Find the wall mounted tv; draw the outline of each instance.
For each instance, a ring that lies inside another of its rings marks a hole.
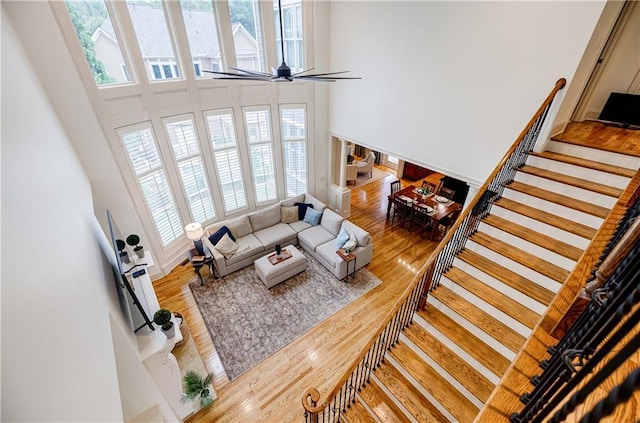
[[[608,122],[620,124],[624,127],[635,126],[640,126],[640,95],[633,94],[619,93],[612,92],[604,106],[598,118],[600,120]]]

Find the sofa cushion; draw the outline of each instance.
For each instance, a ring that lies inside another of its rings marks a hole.
[[[283,207],[290,207],[295,205],[295,203],[300,202],[300,203],[304,202],[305,194],[300,194],[298,195],[281,201],[280,204]]]
[[[349,234],[347,230],[346,231],[346,227],[342,226],[335,240],[335,245],[337,249],[338,249],[342,248],[345,243],[349,240]]]
[[[231,240],[235,242],[235,238],[228,227],[225,224],[221,227],[215,232],[209,236],[209,239],[214,246],[222,239],[225,234],[227,234]]]
[[[312,225],[308,223],[301,220],[299,220],[288,225],[298,233],[302,231],[311,227],[312,227]]]
[[[260,242],[252,233],[241,238],[237,239],[238,248],[234,254],[230,258],[226,260],[226,265],[233,265],[237,263],[253,256],[256,254],[264,251],[264,247]]]
[[[370,240],[370,236],[369,233],[347,220],[343,220],[342,224],[350,234],[354,234],[357,240],[358,245],[363,247],[369,244]]]
[[[314,226],[318,225],[319,224],[322,217],[322,212],[314,209],[310,207],[308,207],[305,214],[303,221],[309,223]]]
[[[287,224],[283,223],[279,223],[275,225],[255,232],[254,235],[260,242],[264,246],[265,250],[270,250],[277,244],[296,237],[297,232]]]
[[[307,193],[305,193],[305,198],[304,202],[312,204],[314,209],[321,211],[323,211],[326,207],[326,205],[311,195]]]
[[[291,223],[295,222],[299,220],[298,213],[298,208],[297,206],[287,207],[282,207],[281,205],[281,222],[284,223]]]
[[[252,233],[253,231],[250,221],[247,215],[244,215],[237,218],[231,219],[227,221],[227,225],[236,239],[236,242],[240,238]]]
[[[323,212],[320,224],[331,233],[335,236],[339,234],[341,227],[342,222],[345,221],[343,217],[329,208],[325,208]]]
[[[334,236],[321,226],[314,226],[299,233],[298,234],[299,241],[305,244],[314,251],[320,245],[334,240]]]
[[[351,234],[348,239],[344,244],[342,248],[346,250],[352,251],[358,246],[358,242],[355,235]]]
[[[248,215],[254,232],[258,231],[265,228],[275,225],[281,221],[281,215],[280,204],[275,204],[269,207],[253,212]]]
[[[330,241],[320,245],[316,249],[316,253],[324,259],[324,262],[329,263],[333,268],[329,270],[335,269],[338,263],[342,261],[342,258],[336,254],[337,247],[336,249],[334,242]]]
[[[295,205],[298,209],[298,216],[299,220],[303,220],[306,214],[307,208],[313,208],[313,205],[310,203],[306,203],[296,202]]]
[[[234,242],[228,233],[225,232],[221,238],[213,247],[219,252],[227,259],[231,257],[238,249],[238,244]]]

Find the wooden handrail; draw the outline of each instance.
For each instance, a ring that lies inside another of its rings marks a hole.
[[[324,410],[336,396],[376,342],[382,333],[395,316],[421,280],[422,280],[433,267],[437,258],[463,222],[483,197],[484,193],[515,151],[520,143],[542,115],[553,100],[555,96],[566,84],[566,78],[561,78],[555,83],[554,87],[520,134],[481,187],[475,196],[456,221],[410,283],[378,326],[374,335],[340,380],[318,405],[320,394],[316,388],[307,388],[302,397],[302,403],[305,410],[312,415],[311,421],[314,422],[318,419],[313,417]]]

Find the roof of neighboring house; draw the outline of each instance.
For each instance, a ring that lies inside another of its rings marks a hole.
[[[145,58],[151,58],[174,57],[169,37],[167,33],[165,17],[162,8],[138,4],[129,6],[130,15],[136,32],[142,53]],[[193,57],[219,57],[220,51],[214,16],[212,12],[206,11],[192,10],[183,12],[183,16]],[[106,20],[100,28],[107,34],[115,38],[115,33],[110,20]],[[239,32],[246,34],[251,41],[257,46],[255,40],[239,23],[234,25],[234,38]],[[238,26],[242,27],[242,31],[238,31]]]

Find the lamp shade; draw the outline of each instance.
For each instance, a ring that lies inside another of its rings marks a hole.
[[[187,238],[191,240],[197,240],[201,238],[204,233],[203,227],[200,223],[194,222],[196,223],[189,223],[189,224],[185,226],[185,230]]]

